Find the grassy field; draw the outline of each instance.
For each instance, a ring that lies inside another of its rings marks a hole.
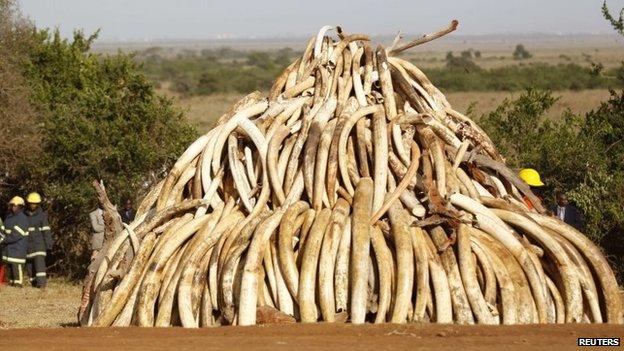
[[[459,56],[461,52],[466,50],[479,51],[482,56],[474,61],[481,67],[487,69],[507,66],[517,64],[529,65],[539,63],[551,64],[552,65],[573,63],[582,66],[587,66],[594,62],[600,62],[606,67],[610,68],[619,66],[621,59],[624,54],[624,49],[618,46],[610,47],[591,47],[591,46],[576,48],[547,48],[541,47],[537,49],[533,49],[531,43],[525,44],[526,48],[532,55],[532,57],[524,60],[514,60],[511,55],[515,48],[516,43],[509,43],[482,50],[479,49],[478,44],[465,50],[449,49],[454,55]],[[433,51],[415,51],[404,56],[411,59],[422,69],[444,67],[445,63],[445,52]]]
[[[220,115],[244,95],[233,93],[184,97],[169,91],[162,90],[161,92],[174,98],[179,106],[185,110],[188,118],[196,124],[201,132],[207,132]],[[548,118],[559,118],[566,109],[578,114],[583,114],[595,108],[609,96],[609,91],[604,89],[568,91],[558,91],[553,94],[561,98],[548,113]],[[448,100],[455,109],[461,112],[465,112],[469,106],[473,105],[474,114],[478,116],[490,112],[500,105],[504,99],[517,97],[521,92],[452,92],[446,94]]]
[[[18,288],[5,285],[0,286],[0,329],[43,327],[67,327],[76,326],[76,317],[80,300],[81,289],[79,285],[57,278],[52,278],[44,290],[28,287]]]

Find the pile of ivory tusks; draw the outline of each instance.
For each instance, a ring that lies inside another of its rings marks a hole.
[[[135,220],[106,244],[88,287],[90,294],[82,319],[86,326],[180,326],[253,325],[261,308],[301,322],[402,323],[410,322],[502,324],[600,322],[619,323],[623,317],[616,279],[600,249],[581,233],[547,214],[539,200],[509,168],[486,134],[471,119],[452,109],[443,95],[416,66],[395,54],[454,30],[455,20],[449,28],[401,46],[397,39],[390,49],[371,47],[365,35],[346,35],[338,28],[336,41],[326,34],[332,27],[324,27],[308,44],[302,56],[284,70],[265,99],[258,92],[246,96],[220,118],[217,125],[187,148],[163,181],[152,189],[138,208]],[[529,199],[535,207],[530,210],[522,199]]]

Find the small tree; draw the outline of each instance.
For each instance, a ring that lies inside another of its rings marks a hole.
[[[613,17],[608,8],[608,7],[605,0],[603,3],[602,10],[603,17],[608,21],[609,21],[612,26],[620,35],[624,36],[624,8],[621,9],[619,13],[619,17],[617,19]]]
[[[472,59],[472,49],[470,49],[461,52],[461,57],[465,59]]]
[[[29,171],[37,166],[37,157],[41,152],[40,135],[36,127],[41,115],[31,100],[31,89],[27,81],[23,76],[22,64],[28,59],[28,51],[33,45],[33,28],[31,23],[22,17],[15,2],[11,0],[0,0],[0,119],[1,123],[0,136],[0,214],[4,214],[4,206],[6,198],[12,196],[16,187],[23,184],[25,177]]]
[[[516,47],[514,52],[513,53],[513,58],[518,60],[531,58],[532,56],[525,48],[523,44],[518,44]]]

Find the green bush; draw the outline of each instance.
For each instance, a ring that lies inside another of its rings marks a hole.
[[[525,48],[523,44],[518,44],[515,49],[512,55],[514,59],[518,60],[531,58],[532,56]]]
[[[619,69],[612,69],[607,76],[592,75],[592,69],[574,64],[564,64],[552,65],[540,63],[524,65],[513,65],[488,69],[484,69],[475,64],[472,60],[462,57],[447,56],[447,66],[443,68],[423,69],[430,79],[443,91],[518,91],[528,89],[555,90],[574,90],[604,88],[616,88],[624,86],[623,81],[610,77],[618,74]]]
[[[2,92],[11,92],[6,99],[0,98],[0,113],[3,119],[2,134],[2,142],[11,142],[20,149],[5,149],[1,161],[8,165],[0,180],[0,191],[2,204],[10,196],[35,190],[43,193],[55,235],[55,246],[51,260],[57,272],[77,277],[83,274],[90,255],[88,213],[94,209],[97,201],[90,182],[96,179],[104,181],[112,201],[119,202],[123,197],[140,195],[145,192],[147,185],[162,177],[183,150],[196,136],[196,131],[184,118],[181,112],[172,106],[172,102],[156,95],[150,82],[130,56],[121,54],[107,56],[90,53],[90,48],[97,35],[86,36],[77,31],[71,40],[62,39],[58,31],[37,30],[29,23],[24,23],[12,2],[0,0],[0,31],[0,62],[7,61],[0,71]]]
[[[105,56],[90,53],[89,49],[97,34],[88,37],[77,31],[71,41],[61,38],[58,31],[52,32],[43,30],[37,33],[38,41],[30,53],[25,72],[33,91],[33,98],[43,110],[40,130],[43,150],[37,168],[32,170],[31,177],[39,180],[40,188],[51,203],[51,212],[58,235],[56,256],[66,262],[63,268],[73,273],[84,267],[86,237],[74,235],[80,229],[85,229],[87,214],[96,204],[91,183],[94,179],[103,179],[114,201],[124,197],[140,194],[152,180],[160,178],[184,149],[196,136],[195,129],[185,121],[181,112],[173,108],[171,101],[155,95],[152,85],[138,69],[131,57],[121,54]]]
[[[207,95],[217,93],[245,93],[255,90],[269,90],[275,78],[292,60],[296,53],[291,49],[287,48],[269,52],[256,51],[248,53],[225,48],[214,50],[202,50],[201,55],[189,53],[172,58],[154,57],[143,52],[136,54],[137,60],[142,63],[143,70],[153,79],[157,81],[172,81],[172,89],[179,93],[193,95]]]

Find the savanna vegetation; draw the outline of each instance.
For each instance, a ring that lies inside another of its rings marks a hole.
[[[187,95],[208,95],[222,93],[243,93],[255,90],[267,90],[276,76],[293,60],[297,53],[288,48],[275,51],[259,52],[244,52],[225,47],[219,49],[196,51],[184,51],[172,56],[166,55],[158,48],[153,48],[137,53],[135,57],[141,63],[145,73],[155,81],[168,84],[168,88],[176,93]],[[422,68],[435,85],[446,92],[465,91],[517,91],[526,89],[561,90],[607,89],[624,86],[621,81],[612,77],[624,74],[620,68],[612,68],[604,75],[590,74],[595,70],[589,65],[582,66],[575,63],[562,63],[558,64],[538,63],[526,64],[520,61],[531,56],[522,45],[518,45],[524,55],[516,52],[509,56],[517,57],[519,61],[511,61],[511,65],[486,69],[479,65],[481,51],[463,51],[457,56],[451,52],[447,53],[444,66],[439,68]]]

